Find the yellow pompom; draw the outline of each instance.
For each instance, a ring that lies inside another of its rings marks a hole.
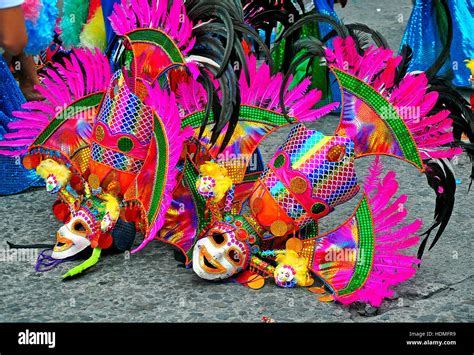
[[[201,177],[196,184],[199,185],[202,179],[206,177],[210,177],[215,181],[215,185],[212,190],[214,194],[214,202],[219,202],[224,197],[227,192],[232,186],[232,180],[228,176],[227,170],[223,167],[213,162],[209,161],[202,164],[199,168]]]
[[[59,163],[51,159],[47,159],[42,161],[37,167],[36,170],[37,174],[41,176],[45,181],[51,174],[55,176],[57,181],[61,186],[65,186],[69,182],[71,175],[70,170],[64,165]]]
[[[304,257],[300,257],[296,251],[287,249],[285,253],[277,255],[276,260],[277,264],[276,272],[278,268],[285,266],[290,266],[294,269],[295,273],[295,277],[296,281],[299,286],[308,286],[312,285],[314,281],[310,275],[309,271],[307,267],[307,261]]]

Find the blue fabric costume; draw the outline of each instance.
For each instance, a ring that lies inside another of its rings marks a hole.
[[[0,155],[0,195],[12,194],[20,192],[32,186],[40,186],[44,185],[40,177],[36,174],[34,170],[28,171],[22,166],[20,158],[6,156]],[[11,112],[21,110],[21,105],[26,101],[19,88],[2,56],[0,54],[0,141],[4,139],[4,134],[10,132],[7,126],[9,122],[16,121]],[[9,149],[3,147],[0,149]]]
[[[402,40],[402,47],[405,43],[413,49],[413,59],[409,68],[410,71],[426,71],[435,61],[442,49],[443,38],[446,36],[445,30],[440,25],[440,14],[435,0],[416,0],[412,13],[407,26],[405,34]],[[450,50],[450,59],[446,62],[438,73],[440,75],[449,75],[453,76],[452,82],[455,86],[464,87],[470,87],[469,77],[470,73],[464,64],[464,60],[469,59],[474,59],[474,2],[471,0],[448,0],[448,4],[452,19],[453,33],[453,39]]]

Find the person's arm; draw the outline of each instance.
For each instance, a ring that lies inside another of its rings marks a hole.
[[[20,55],[27,44],[27,35],[23,13],[21,6],[12,7],[0,9],[0,46],[12,55]]]

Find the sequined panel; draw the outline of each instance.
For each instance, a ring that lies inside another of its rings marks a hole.
[[[374,239],[373,222],[367,198],[365,196],[361,201],[354,216],[347,221],[337,229],[315,240],[315,245],[314,256],[311,269],[326,282],[340,295],[350,294],[363,286],[367,279],[373,264],[374,244]]]
[[[304,209],[295,198],[293,198],[289,191],[273,172],[272,170],[268,169],[263,173],[261,179],[262,183],[268,188],[272,196],[291,218],[295,220],[298,220],[303,217],[303,221],[309,222],[311,218],[306,215],[306,211]]]
[[[83,173],[89,168],[90,148],[88,146],[77,151],[71,159],[82,174]]]
[[[137,96],[130,91],[124,81],[122,72],[118,71],[114,75],[108,92],[105,98],[98,116],[98,121],[103,123],[108,126],[112,134],[127,133],[136,137],[142,144],[146,144],[150,142],[152,133],[152,127],[153,119],[152,110],[141,102]]]
[[[318,197],[326,201],[331,206],[335,206],[347,201],[355,195],[358,190],[356,173],[354,167],[354,144],[349,138],[340,136],[325,136],[320,132],[306,129],[305,125],[298,125],[291,130],[289,137],[281,149],[288,153],[291,159],[292,169],[297,170],[305,174],[311,182],[313,187],[313,196]],[[328,161],[328,154],[331,148],[337,146],[345,147],[345,152],[339,161]]]
[[[112,167],[118,170],[125,171],[136,174],[140,171],[143,165],[143,161],[135,159],[126,155],[122,153],[107,149],[95,143],[92,143],[92,148],[91,155],[93,160],[98,162]]]
[[[329,205],[333,207],[345,202],[354,196],[358,191],[357,178],[354,166],[354,144],[349,138],[340,136],[326,136],[319,132],[306,129],[305,125],[297,125],[292,129],[288,138],[281,148],[290,156],[292,169],[297,170],[305,174],[310,181],[313,187],[313,197],[317,197],[326,201]],[[285,196],[288,195],[287,189],[274,173],[267,169],[263,175],[266,186],[274,197],[279,201],[285,200],[286,203],[290,203]],[[337,146],[345,147],[344,156],[337,161],[328,161],[328,154],[331,148]],[[289,209],[294,210],[297,214],[295,206]]]

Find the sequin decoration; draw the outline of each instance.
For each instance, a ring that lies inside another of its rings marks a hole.
[[[304,125],[298,124],[291,131],[288,138],[281,148],[275,161],[284,159],[280,152],[285,151],[290,158],[292,170],[302,173],[306,176],[311,184],[312,196],[326,201],[331,208],[347,201],[358,192],[357,178],[354,166],[354,144],[348,137],[334,136],[326,136],[319,132],[307,129]],[[272,169],[267,169],[262,175],[261,180],[273,197],[289,216],[295,220],[301,226],[310,222],[311,218],[297,199],[295,193],[290,191]],[[331,162],[327,160],[328,151],[335,146],[345,146],[345,153],[339,161]]]
[[[333,291],[339,295],[345,295],[353,292],[363,286],[369,274],[373,263],[374,243],[374,236],[372,216],[367,199],[364,195],[354,216],[336,230],[314,240],[315,250],[312,259],[312,271],[322,278]],[[305,243],[305,247],[309,248],[310,241],[308,239]]]
[[[111,87],[105,98],[97,119],[97,121],[105,124],[110,130],[111,134],[129,134],[137,138],[138,141],[143,144],[147,144],[151,141],[153,117],[151,109],[143,104],[136,95],[132,93],[124,82],[123,75],[119,70],[112,79],[111,83]]]
[[[361,80],[336,68],[331,68],[344,89],[344,109],[342,122],[336,133],[351,137],[355,142],[357,156],[371,154],[387,154],[404,158],[422,170],[423,164],[417,146],[413,139],[409,130],[395,108],[379,93],[369,85]]]
[[[138,160],[128,156],[122,153],[107,149],[95,143],[92,143],[91,158],[95,161],[100,162],[105,165],[109,166],[121,171],[137,174],[141,169],[144,163],[142,160]]]

